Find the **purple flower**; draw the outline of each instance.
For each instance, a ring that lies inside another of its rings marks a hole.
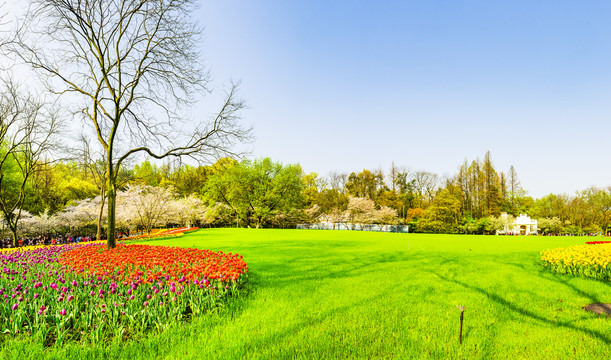
[[[35,299],[37,299],[39,296],[39,294],[35,293],[33,297]]]
[[[16,304],[12,305],[11,309],[13,310],[13,311],[17,309],[19,305],[18,303],[14,303]]]
[[[151,295],[149,293],[147,296],[147,299],[151,299]]]
[[[173,286],[172,285],[169,289],[170,292],[175,292],[175,287]]]
[[[95,291],[92,290],[90,293],[90,296],[94,296],[95,295]]]
[[[74,296],[73,295],[70,295],[67,297],[67,301],[70,301],[74,299]]]
[[[129,298],[130,300],[134,300],[135,296],[133,295],[132,294]]]
[[[60,310],[60,314],[61,316],[65,316],[67,312],[65,311],[67,310],[64,309]]]
[[[50,286],[53,290],[57,290],[57,286],[58,288],[57,284],[53,283],[51,283]]]
[[[148,306],[149,302],[148,304],[148,301],[144,301],[143,306],[146,306],[144,307]]]
[[[128,295],[131,295],[132,293],[132,289],[128,289],[127,292]]]

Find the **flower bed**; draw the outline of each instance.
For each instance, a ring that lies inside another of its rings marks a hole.
[[[198,230],[198,227],[192,227],[190,228],[182,228],[172,229],[158,230],[154,230],[149,234],[131,236],[129,237],[120,239],[121,241],[126,240],[136,240],[149,239],[153,239],[157,240],[165,238],[174,238],[182,236],[183,234]]]
[[[591,242],[587,242],[585,243],[591,245],[602,244],[611,243],[611,241],[589,241]]]
[[[541,259],[545,267],[555,272],[605,280],[611,280],[611,267],[607,267],[611,262],[611,244],[595,244],[591,245],[582,245],[572,246],[565,248],[559,248],[548,250],[541,252]]]
[[[0,304],[0,331],[7,333],[30,333],[48,343],[52,341],[62,342],[67,338],[87,337],[94,341],[99,341],[112,336],[120,338],[149,329],[163,329],[172,323],[193,315],[214,311],[225,304],[231,297],[238,296],[242,284],[246,281],[247,266],[240,255],[202,250],[141,245],[120,245],[110,251],[104,246],[89,244],[78,244],[47,247],[0,255],[0,294],[4,299],[4,303]]]

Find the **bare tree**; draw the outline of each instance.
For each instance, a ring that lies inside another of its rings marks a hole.
[[[507,180],[511,206],[512,211],[515,211],[517,204],[516,198],[521,195],[521,185],[516,171],[513,165],[511,165],[509,171]]]
[[[121,167],[129,157],[140,154],[159,159],[170,157],[190,157],[200,161],[208,161],[219,156],[237,155],[231,150],[234,144],[249,139],[252,133],[241,126],[239,113],[245,103],[237,97],[238,84],[232,84],[226,94],[220,110],[210,118],[193,123],[189,121],[188,111],[200,95],[208,92],[209,73],[202,68],[197,45],[202,31],[190,17],[198,2],[190,0],[32,0],[34,5],[25,20],[26,26],[13,50],[21,59],[45,76],[49,89],[58,95],[71,94],[71,100],[79,105],[83,122],[89,125],[105,152],[108,208],[108,247],[115,247],[115,223],[117,176]]]
[[[49,110],[41,100],[32,95],[22,93],[18,85],[9,80],[3,83],[4,88],[0,94],[0,209],[6,223],[13,235],[13,242],[16,247],[18,240],[18,223],[22,215],[22,209],[26,196],[26,185],[30,177],[38,168],[47,162],[42,157],[49,154],[57,145],[54,141],[59,132],[60,123],[58,114]]]
[[[439,177],[437,174],[426,171],[421,171],[414,172],[413,178],[415,181],[415,186],[418,193],[421,199],[425,201],[428,206],[433,200],[439,184]]]
[[[346,190],[345,186],[348,180],[348,174],[344,173],[340,173],[335,171],[331,171],[329,174],[328,179],[329,186],[333,189],[337,189],[340,193],[345,194]]]

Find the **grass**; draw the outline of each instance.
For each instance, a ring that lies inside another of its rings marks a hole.
[[[243,358],[266,359],[301,358],[490,359],[605,359],[611,357],[611,336],[609,319],[584,312],[581,307],[593,302],[611,302],[611,286],[607,282],[556,274],[546,271],[539,262],[539,252],[548,248],[585,243],[586,237],[511,237],[447,235],[395,234],[341,231],[213,229],[199,231],[177,239],[147,240],[146,244],[203,248],[242,253],[250,268],[250,293],[217,315],[201,317],[188,323],[136,339],[99,344],[93,347],[78,343],[71,343],[61,348],[46,348],[31,338],[5,338],[0,345],[0,358],[87,358],[162,359]],[[459,311],[457,305],[466,306],[462,345],[458,344]]]

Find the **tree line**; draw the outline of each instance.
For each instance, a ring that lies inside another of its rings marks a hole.
[[[324,177],[316,173],[305,173],[299,164],[283,164],[267,158],[240,161],[223,157],[210,166],[195,166],[169,162],[159,165],[148,160],[123,170],[118,189],[116,222],[121,231],[146,231],[168,224],[202,226],[272,227],[289,228],[301,223],[330,222],[409,225],[411,232],[448,233],[492,233],[506,225],[499,215],[504,212],[511,218],[524,212],[539,220],[540,233],[586,233],[607,232],[611,223],[611,187],[601,188],[592,187],[572,194],[550,194],[537,199],[530,197],[519,181],[516,169],[512,166],[505,172],[496,169],[488,151],[482,159],[466,161],[458,166],[455,175],[445,177],[423,170],[414,171],[394,164],[386,171],[379,169],[366,169],[349,173],[333,172]],[[30,227],[37,227],[35,216],[57,216],[53,223],[57,229],[68,226],[92,229],[107,223],[101,189],[106,188],[97,181],[91,164],[85,159],[49,164],[41,161],[26,182],[23,209],[27,211]],[[11,192],[10,186],[19,187],[20,181],[0,184],[4,192]]]

